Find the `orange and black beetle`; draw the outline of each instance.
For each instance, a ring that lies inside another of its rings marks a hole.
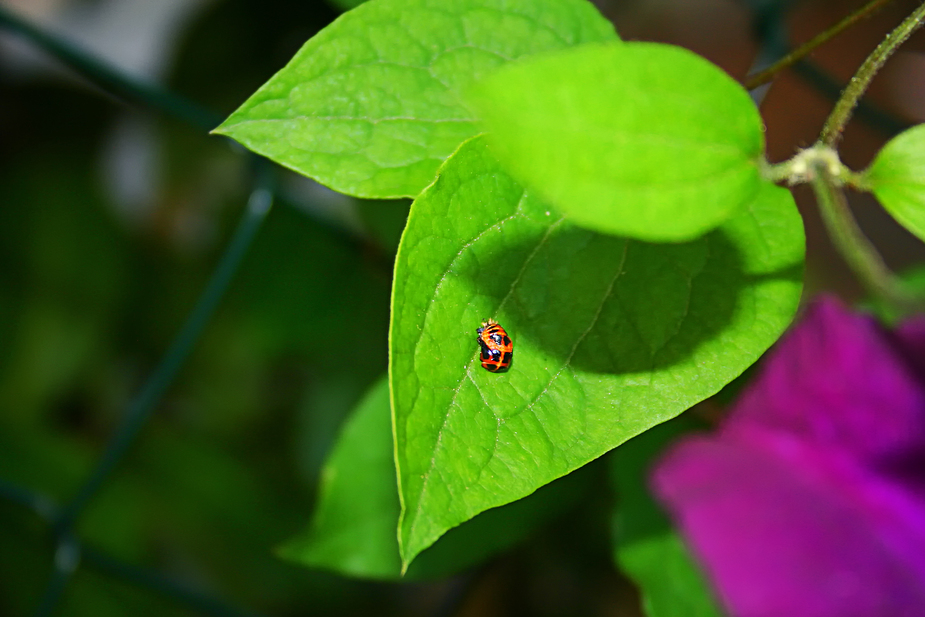
[[[481,366],[488,371],[496,373],[507,371],[511,365],[513,354],[513,344],[505,329],[492,319],[487,319],[477,331],[477,340],[481,349]]]

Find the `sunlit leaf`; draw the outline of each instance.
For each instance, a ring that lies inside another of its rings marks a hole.
[[[654,241],[690,240],[719,225],[753,198],[762,183],[757,166],[763,149],[763,123],[747,92],[719,68],[685,49],[661,44],[633,43],[583,46],[533,58],[503,67],[473,88],[471,99],[488,129],[490,146],[507,170],[577,224],[599,231]]]
[[[768,185],[721,228],[691,243],[662,245],[648,244],[580,229],[521,188],[489,153],[482,137],[464,144],[446,164],[435,183],[414,203],[398,253],[393,290],[390,366],[398,467],[403,507],[400,538],[405,564],[447,530],[485,510],[520,498],[718,391],[758,358],[789,324],[800,296],[803,252],[803,227],[789,191]],[[514,340],[513,366],[507,374],[492,374],[480,368],[474,330],[488,316],[500,322]]]
[[[587,0],[372,0],[346,13],[306,43],[289,64],[262,87],[215,131],[235,139],[250,149],[341,192],[361,197],[384,198],[416,195],[432,181],[440,164],[465,140],[478,132],[474,117],[460,99],[462,90],[474,79],[503,64],[525,56],[587,42],[618,40],[611,25]]]

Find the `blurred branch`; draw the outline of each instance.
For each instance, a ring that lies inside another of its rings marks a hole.
[[[889,58],[908,37],[925,23],[925,1],[889,34],[865,60],[849,83],[826,122],[818,141],[831,147],[835,147],[859,100],[866,91],[875,75]]]
[[[90,547],[84,547],[82,554],[85,565],[99,571],[124,580],[140,587],[147,588],[183,602],[200,613],[217,617],[257,617],[256,614],[240,610],[226,604],[217,599],[198,592],[169,578],[148,570],[120,561]]]
[[[140,431],[175,378],[224,295],[242,259],[271,207],[273,198],[270,188],[273,170],[263,159],[257,159],[258,180],[236,230],[202,294],[170,348],[138,396],[133,400],[122,423],[90,477],[82,486],[75,497],[63,510],[55,525],[58,538],[54,569],[36,615],[42,617],[52,614],[61,598],[68,580],[79,563],[80,547],[71,532],[76,521],[89,501],[111,475],[135,441]],[[228,612],[215,614],[232,615]]]
[[[104,61],[17,16],[0,3],[0,30],[6,30],[22,36],[59,60],[81,76],[110,94],[172,116],[197,128],[211,132],[221,121],[221,117],[189,100],[149,83],[131,78]],[[370,243],[360,241],[342,228],[297,206],[294,201],[283,194],[274,194],[275,200],[307,213],[335,236],[349,244],[354,248],[368,253],[371,249]],[[390,276],[392,272],[391,255],[376,254],[376,265]]]
[[[0,479],[0,497],[14,503],[16,503],[30,510],[47,521],[53,521],[57,515],[58,509],[52,499],[43,494],[22,487],[2,479]]]
[[[872,0],[865,5],[836,24],[814,37],[809,41],[791,51],[785,56],[770,66],[756,73],[745,78],[743,85],[747,90],[751,90],[768,82],[779,72],[791,66],[807,56],[813,51],[862,19],[868,16],[892,0]]]
[[[90,500],[109,477],[136,439],[138,434],[181,368],[224,294],[243,257],[271,207],[273,198],[270,188],[273,170],[263,159],[256,159],[258,168],[258,180],[235,232],[204,290],[183,327],[160,363],[139,394],[131,403],[122,424],[108,446],[100,462],[74,498],[65,508],[57,524],[59,530],[69,529]]]
[[[210,131],[220,123],[221,118],[212,112],[184,98],[151,84],[130,77],[103,61],[75,46],[21,18],[0,3],[0,28],[21,36],[57,59],[83,77],[112,95],[165,113],[203,130]]]
[[[70,533],[60,537],[55,553],[52,572],[34,617],[49,617],[53,614],[63,595],[68,581],[79,564],[81,553],[78,541]]]

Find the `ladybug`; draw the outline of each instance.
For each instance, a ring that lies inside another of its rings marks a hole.
[[[480,359],[482,368],[494,373],[506,372],[511,365],[513,354],[513,344],[505,329],[492,319],[487,319],[477,331],[477,340],[481,349]]]

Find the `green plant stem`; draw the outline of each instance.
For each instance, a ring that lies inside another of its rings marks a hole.
[[[923,310],[923,300],[904,288],[901,282],[886,266],[877,250],[861,231],[848,206],[843,187],[844,183],[857,184],[857,175],[837,173],[843,167],[817,157],[809,163],[807,176],[815,193],[821,215],[833,244],[868,291],[895,308],[901,315]],[[816,144],[809,152],[834,152],[841,135],[860,99],[866,91],[875,75],[894,52],[925,21],[925,1],[889,34],[865,60],[841,95],[826,122]]]
[[[821,133],[819,141],[831,147],[836,145],[859,100],[867,90],[873,78],[887,60],[909,36],[922,25],[925,18],[925,1],[889,34],[865,60],[845,89],[826,122]]]
[[[129,77],[79,48],[19,17],[12,11],[0,5],[0,28],[19,35],[45,51],[109,94],[161,111],[206,131],[210,131],[220,123],[221,118],[215,114],[182,97],[175,95],[156,86]]]
[[[879,297],[898,309],[903,315],[922,310],[922,301],[903,288],[900,282],[888,268],[875,248],[860,229],[848,205],[842,188],[824,165],[816,165],[810,182],[815,194],[823,220],[833,244],[869,292]]]
[[[892,0],[873,0],[832,26],[790,52],[785,56],[770,66],[745,78],[743,85],[747,90],[751,90],[768,82],[779,72],[791,66],[805,57],[813,51],[862,19],[868,16]]]

